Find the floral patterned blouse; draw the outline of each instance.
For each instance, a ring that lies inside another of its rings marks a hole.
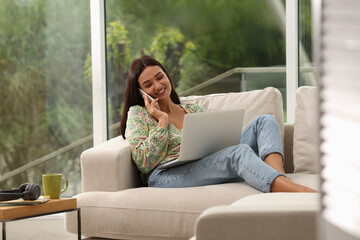
[[[129,108],[125,134],[126,139],[131,147],[132,158],[136,164],[138,169],[144,174],[149,174],[156,166],[175,159],[179,157],[182,130],[180,130],[170,123],[169,124],[167,129],[158,126],[158,122],[150,116],[150,114],[146,107],[137,105]],[[186,104],[182,106],[187,113],[194,113],[207,111],[203,107],[195,104]]]

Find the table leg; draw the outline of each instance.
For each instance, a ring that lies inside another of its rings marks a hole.
[[[81,240],[81,218],[80,207],[77,211],[77,219],[78,233],[78,240]]]
[[[2,222],[2,240],[6,240],[6,222]]]

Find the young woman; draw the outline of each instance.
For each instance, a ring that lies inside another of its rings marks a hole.
[[[240,181],[245,181],[253,187],[263,192],[313,192],[314,190],[295,183],[286,178],[283,166],[283,156],[279,128],[274,118],[269,115],[263,115],[254,119],[242,133],[240,144],[226,148],[201,159],[181,166],[170,168],[159,168],[160,165],[173,160],[179,156],[182,130],[184,117],[187,114],[206,111],[203,107],[195,104],[189,104],[181,105],[177,94],[167,71],[161,63],[149,56],[142,56],[132,62],[128,73],[124,101],[124,106],[121,123],[121,132],[123,136],[129,143],[131,147],[132,158],[150,186],[167,188],[174,187],[189,187]],[[139,92],[139,88],[152,97],[153,101]]]

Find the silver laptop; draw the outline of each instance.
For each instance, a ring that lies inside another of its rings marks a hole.
[[[241,136],[244,114],[244,109],[236,109],[232,110],[186,114],[184,119],[183,128],[181,139],[179,158],[161,165],[160,168],[165,168],[178,166],[200,159],[227,147],[239,144]]]

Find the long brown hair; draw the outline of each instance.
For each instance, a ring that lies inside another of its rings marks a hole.
[[[171,100],[176,104],[180,104],[180,100],[175,90],[171,79],[169,74],[165,68],[160,62],[153,58],[144,54],[141,58],[134,59],[130,66],[127,76],[125,91],[124,96],[124,106],[121,118],[120,127],[120,133],[125,140],[125,136],[126,124],[128,115],[128,111],[130,107],[136,105],[145,106],[144,99],[140,94],[138,90],[139,86],[138,79],[139,77],[146,67],[151,66],[159,66],[164,72],[167,76],[170,82],[172,90],[170,96]]]

